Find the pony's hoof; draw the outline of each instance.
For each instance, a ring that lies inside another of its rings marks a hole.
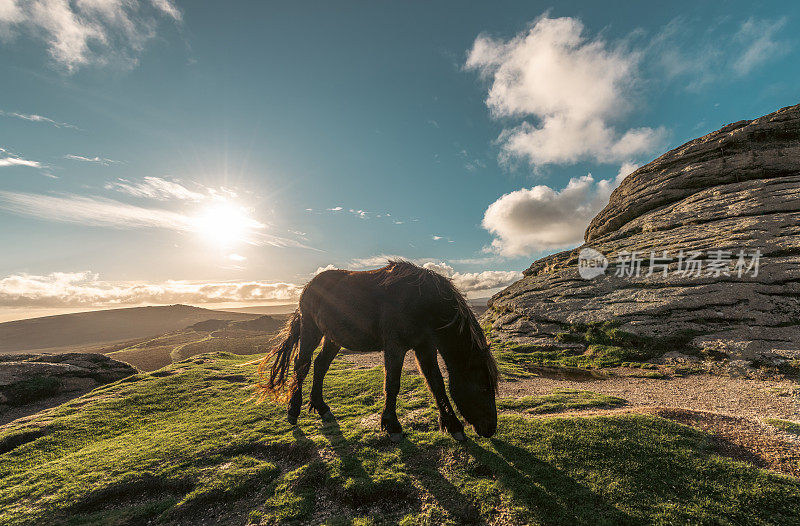
[[[297,423],[298,417],[294,416],[287,416],[287,421],[290,425],[294,426],[298,424]]]
[[[457,441],[462,442],[466,440],[466,435],[462,432],[456,432],[452,434],[452,437]]]
[[[325,422],[332,422],[336,420],[336,419],[333,413],[330,410],[323,415],[321,415],[321,420]]]
[[[402,439],[404,434],[400,433],[390,433],[389,436],[391,441],[395,443],[399,443]]]

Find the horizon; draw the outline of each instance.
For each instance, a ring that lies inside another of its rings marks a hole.
[[[0,105],[0,242],[8,249],[0,262],[0,321],[74,312],[178,303],[213,309],[294,303],[306,281],[325,268],[369,269],[399,256],[446,275],[471,299],[488,297],[522,277],[521,271],[539,258],[581,245],[584,230],[625,176],[671,149],[735,121],[751,119],[800,102],[797,42],[790,29],[797,22],[800,6],[766,3],[638,5],[610,8],[585,2],[472,5],[455,4],[303,5],[232,3],[225,7],[165,0],[87,5],[38,0],[26,4],[12,0],[0,6],[0,62],[6,87]]]

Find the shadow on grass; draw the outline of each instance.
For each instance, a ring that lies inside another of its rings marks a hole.
[[[604,498],[551,465],[536,458],[532,453],[501,439],[490,439],[497,453],[484,448],[478,442],[470,441],[466,446],[472,457],[489,468],[505,490],[511,493],[517,506],[521,505],[535,522],[548,525],[603,524],[641,524],[642,520],[622,512],[609,503]]]

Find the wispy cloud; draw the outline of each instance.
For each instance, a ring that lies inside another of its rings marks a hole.
[[[64,156],[65,159],[83,162],[94,163],[103,165],[108,166],[112,164],[117,164],[121,162],[119,161],[105,158],[97,157],[99,156],[91,157],[82,156],[80,155],[68,154]]]
[[[360,219],[372,219],[385,220],[397,225],[401,225],[410,222],[416,222],[420,220],[417,218],[398,218],[387,212],[370,212],[363,209],[349,208],[345,208],[342,206],[335,206],[321,209],[308,208],[304,209],[308,212],[319,214],[324,213],[337,213],[341,212],[349,214]]]
[[[751,18],[744,22],[733,39],[743,45],[742,53],[732,64],[733,69],[738,75],[743,76],[748,74],[755,68],[768,61],[779,57],[789,50],[788,42],[779,39],[778,35],[786,25],[786,17],[775,20],[762,20]]]
[[[109,199],[72,195],[57,196],[0,191],[0,208],[14,213],[51,221],[78,223],[93,226],[102,226],[122,229],[141,228],[159,228],[185,232],[196,230],[193,217],[172,211],[136,206]]]
[[[119,179],[116,181],[107,183],[104,187],[104,189],[118,191],[136,197],[153,199],[161,201],[174,200],[202,201],[213,197],[213,193],[204,188],[202,192],[190,189],[180,181],[176,180],[169,180],[157,177],[148,176],[143,178],[141,182],[135,182],[125,179]]]
[[[691,20],[684,17],[677,17],[664,26],[652,39],[647,46],[648,63],[658,68],[658,74],[672,80],[686,83],[685,88],[691,91],[699,91],[715,82],[728,81],[733,77],[744,77],[760,66],[780,57],[790,50],[790,42],[782,35],[787,23],[786,18],[770,19],[750,18],[742,22],[726,18],[715,21]]]
[[[49,124],[58,128],[68,128],[77,130],[81,129],[76,126],[68,123],[56,121],[56,120],[43,116],[35,114],[26,114],[14,112],[8,112],[0,110],[0,116],[3,116],[15,118],[31,122],[44,123]]]
[[[57,272],[45,275],[15,274],[0,279],[0,306],[9,307],[99,307],[186,303],[193,304],[235,302],[258,302],[275,300],[296,301],[303,287],[292,283],[255,281],[215,282],[181,281],[149,282],[104,281],[96,274],[89,271],[77,272]]]
[[[179,24],[182,14],[171,0],[130,1],[110,0],[85,0],[74,2],[63,0],[5,0],[0,6],[0,33],[10,37],[24,34],[43,40],[52,59],[69,71],[91,64],[102,65],[114,62],[129,66],[134,65],[145,44],[156,36],[159,22],[165,18]]]
[[[190,214],[157,208],[139,206],[95,196],[63,195],[48,195],[0,191],[0,208],[9,212],[42,220],[73,223],[101,227],[120,229],[155,228],[183,233],[191,232],[204,234],[213,229],[218,234],[220,227],[215,210],[201,210],[194,214]],[[224,235],[237,235],[238,239],[230,239],[231,242],[237,241],[256,245],[267,245],[279,247],[312,248],[293,239],[271,234],[266,231],[267,226],[246,214],[244,210],[223,202],[227,219],[235,221],[234,232],[225,232]]]
[[[0,157],[0,167],[17,166],[23,166],[35,168],[41,168],[43,167],[41,163],[37,161],[34,161],[10,156],[5,157]]]

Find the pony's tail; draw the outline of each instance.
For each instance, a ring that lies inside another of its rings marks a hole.
[[[289,369],[292,359],[297,352],[301,329],[302,316],[298,308],[275,339],[279,341],[261,361],[257,370],[260,378],[257,388],[258,402],[263,401],[267,396],[279,401],[285,397],[285,388]]]

